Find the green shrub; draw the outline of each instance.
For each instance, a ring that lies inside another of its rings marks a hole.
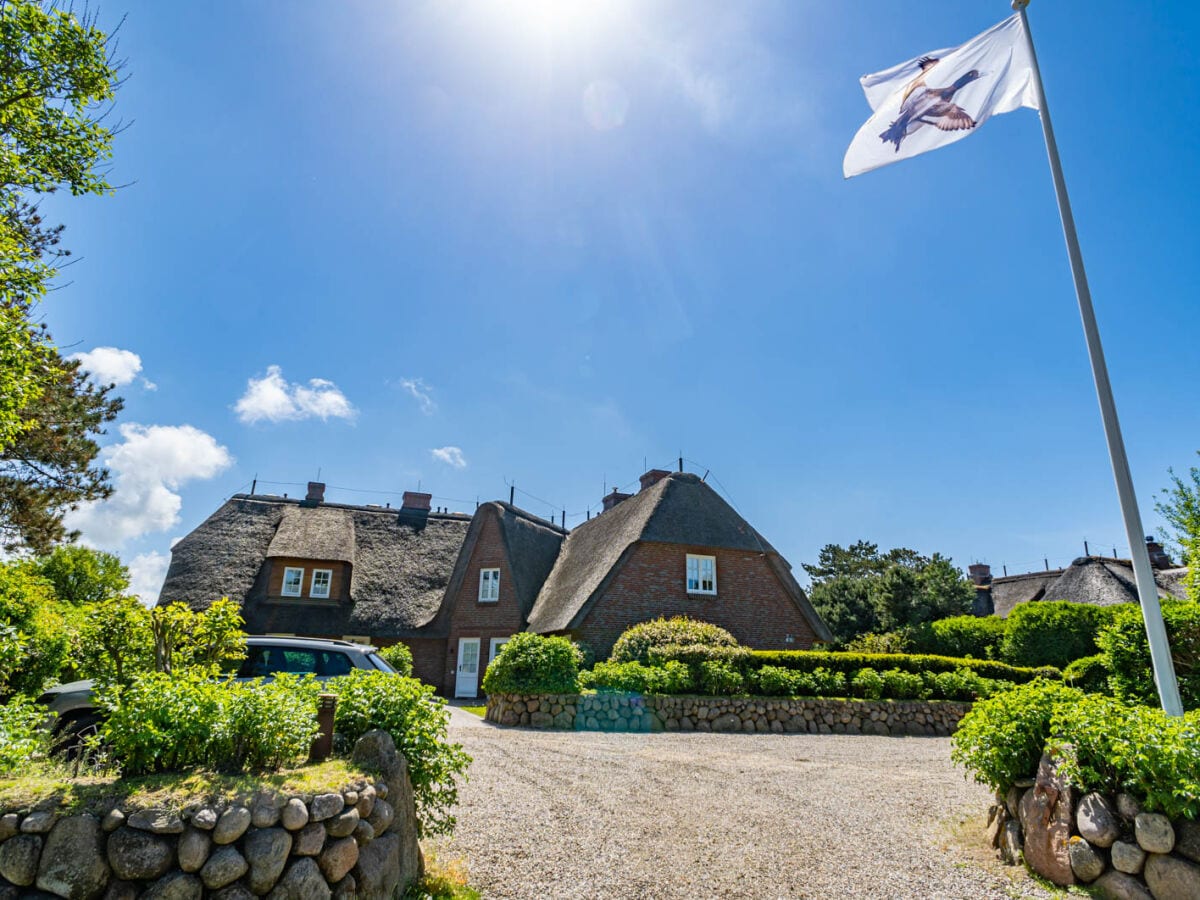
[[[1095,654],[1098,650],[1096,640],[1098,632],[1111,621],[1114,608],[1064,601],[1023,603],[1014,608],[1007,618],[1004,638],[1000,646],[1000,657],[1008,663],[1019,666],[1053,666],[1061,669],[1074,660]]]
[[[689,666],[672,660],[661,666],[645,666],[635,662],[620,663],[606,662],[597,663],[589,673],[588,686],[600,690],[647,694],[681,694],[693,690],[694,685]]]
[[[958,658],[997,659],[1000,654],[1000,645],[1005,635],[1007,621],[995,616],[983,616],[964,615],[937,620],[912,631],[911,648],[916,653],[939,655]]]
[[[17,694],[37,697],[46,685],[55,681],[68,663],[71,633],[76,611],[55,599],[51,583],[34,571],[34,567],[21,560],[0,564],[0,626],[4,626],[5,651],[0,652],[0,701]]]
[[[850,688],[853,696],[871,700],[881,699],[883,695],[884,683],[882,677],[874,669],[864,668],[856,672],[850,682]]]
[[[764,666],[752,674],[751,684],[755,692],[767,696],[795,696],[801,693],[801,688],[809,685],[802,684],[801,674],[776,666]]]
[[[17,696],[0,706],[0,774],[19,774],[27,771],[30,764],[36,760],[45,758],[49,751],[49,732],[45,725],[47,714],[45,708],[25,696]]]
[[[335,730],[352,743],[369,730],[380,729],[388,732],[407,759],[416,802],[420,835],[427,836],[451,833],[456,822],[452,812],[457,803],[456,777],[464,777],[471,760],[460,745],[447,741],[449,714],[444,700],[435,696],[434,689],[414,679],[356,670],[348,675],[330,680],[325,686],[339,697],[335,715]],[[487,670],[489,674],[497,663],[521,635],[516,635]],[[568,648],[574,650],[568,641],[559,638]]]
[[[983,678],[971,669],[965,668],[952,672],[926,673],[923,677],[930,698],[964,701],[970,701],[981,698],[985,698],[1012,688],[1013,682]]]
[[[487,668],[483,682],[483,690],[489,694],[543,694],[572,693],[578,691],[578,676],[582,656],[577,647],[564,637],[548,637],[523,631],[513,636]]]
[[[1083,657],[1072,662],[1063,670],[1063,681],[1071,686],[1089,693],[1100,693],[1105,694],[1109,692],[1108,682],[1109,674],[1104,653],[1091,656]]]
[[[906,672],[899,669],[890,669],[879,674],[882,680],[883,696],[892,699],[904,700],[909,699],[920,699],[928,696],[928,691],[923,677],[919,674]]]
[[[861,668],[872,668],[879,670],[894,668],[919,674],[930,672],[952,672],[966,667],[986,678],[1022,683],[1038,678],[1059,679],[1062,673],[1051,667],[1021,668],[990,660],[964,659],[922,654],[869,654],[822,651],[757,651],[751,651],[746,664],[756,668],[767,664],[799,671],[812,671],[818,668],[827,668],[851,676]]]
[[[806,695],[824,697],[844,697],[848,695],[846,674],[840,671],[818,667],[810,672],[804,673],[807,677]]]
[[[728,662],[720,660],[710,660],[701,663],[699,669],[698,686],[704,694],[715,696],[727,696],[745,693],[745,680],[742,674],[735,666]]]
[[[396,674],[406,677],[412,677],[413,669],[413,656],[409,647],[404,642],[398,642],[390,646],[379,650],[379,656],[395,670]]]
[[[911,642],[908,629],[879,634],[870,632],[859,634],[844,644],[843,648],[846,652],[875,654],[882,653],[903,653],[909,651]]]
[[[998,791],[1005,791],[1017,780],[1034,774],[1050,733],[1051,722],[1057,707],[1063,704],[1079,703],[1085,695],[1081,692],[1058,683],[1038,680],[995,695],[979,702],[964,716],[952,738],[951,758],[971,771],[976,780]]]
[[[690,666],[694,675],[698,675],[700,665],[707,661],[719,661],[727,663],[740,671],[746,668],[751,656],[751,651],[740,646],[705,645],[701,644],[683,645],[671,644],[652,648],[648,651],[649,665],[661,666],[674,660]]]
[[[301,678],[295,674],[279,673],[270,681],[232,682],[227,685],[228,695],[220,724],[213,736],[209,753],[214,767],[228,771],[272,771],[289,764],[303,761],[309,754],[312,742],[319,732],[316,714],[322,685],[311,677]]]
[[[738,643],[729,632],[715,625],[681,616],[677,616],[670,619],[661,618],[635,625],[625,631],[614,644],[610,657],[611,662],[638,662],[645,665],[651,662],[650,649],[672,645],[694,645],[736,647]]]
[[[1125,701],[1157,706],[1159,701],[1152,674],[1149,650],[1140,605],[1130,604],[1118,608],[1111,623],[1101,632],[1098,639],[1109,674],[1109,684],[1114,694]],[[1164,601],[1161,606],[1184,709],[1200,709],[1200,604],[1192,601]]]

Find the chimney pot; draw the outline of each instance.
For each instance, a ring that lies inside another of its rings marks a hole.
[[[620,503],[632,496],[632,494],[622,493],[615,489],[603,498],[603,511],[610,510]]]
[[[307,492],[305,500],[311,502],[319,503],[324,501],[325,484],[320,482],[310,482],[307,483]]]
[[[413,511],[421,511],[427,513],[431,511],[431,506],[432,494],[428,493],[405,491],[402,498],[402,510]]]
[[[970,580],[976,585],[981,586],[990,583],[992,577],[991,572],[990,565],[980,563],[970,564],[968,568]]]
[[[1146,540],[1147,552],[1153,569],[1165,569],[1172,568],[1174,565],[1169,555],[1164,549],[1160,543],[1158,543],[1152,535],[1147,535]]]
[[[645,490],[652,486],[663,478],[668,476],[670,472],[660,469],[650,469],[640,477],[640,489]]]

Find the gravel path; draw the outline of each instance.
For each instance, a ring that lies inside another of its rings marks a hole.
[[[455,709],[450,734],[474,756],[470,780],[461,790],[456,834],[434,850],[444,859],[464,861],[472,883],[489,898],[1037,898],[1054,897],[1018,870],[993,863],[980,842],[989,793],[951,766],[948,739],[863,736],[567,733],[498,728]]]

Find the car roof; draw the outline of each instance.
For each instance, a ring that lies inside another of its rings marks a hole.
[[[302,646],[316,649],[325,648],[335,648],[368,653],[377,650],[373,646],[345,640],[282,636],[250,635],[246,639],[248,646]]]

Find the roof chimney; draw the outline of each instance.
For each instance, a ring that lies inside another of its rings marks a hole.
[[[977,586],[983,586],[991,583],[992,577],[989,565],[980,563],[970,564],[968,568],[970,580]]]
[[[650,469],[640,477],[640,490],[646,490],[663,478],[668,476],[670,472],[660,469]]]
[[[305,506],[316,506],[324,501],[325,484],[320,482],[308,482],[307,487],[307,494],[301,504]]]
[[[431,508],[431,503],[432,495],[428,493],[424,493],[404,491],[402,501],[402,511],[430,513]]]
[[[615,489],[612,492],[604,497],[602,501],[604,511],[610,510],[623,501],[633,496],[632,494],[622,493]]]
[[[1146,544],[1148,553],[1152,567],[1156,569],[1168,569],[1174,567],[1174,563],[1164,549],[1161,544],[1156,541],[1154,536],[1146,536]]]

